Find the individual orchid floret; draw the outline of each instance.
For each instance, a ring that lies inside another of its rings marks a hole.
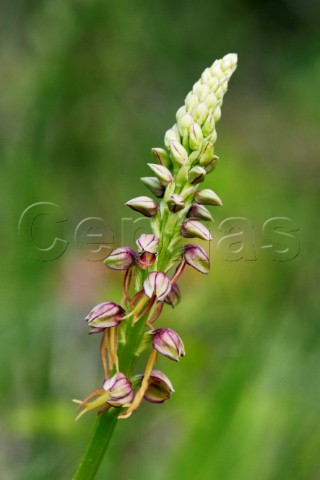
[[[157,177],[162,185],[165,187],[171,183],[173,179],[173,177],[169,169],[166,166],[150,163],[148,165],[153,172]]]
[[[204,166],[205,169],[207,174],[214,170],[216,167],[217,163],[219,159],[219,157],[215,155],[214,155],[211,161]]]
[[[134,210],[139,212],[148,217],[150,217],[154,216],[157,212],[158,208],[158,204],[152,199],[148,197],[144,196],[140,196],[129,201],[125,204]]]
[[[201,147],[203,140],[203,134],[201,128],[197,123],[193,122],[190,129],[189,144],[189,145],[192,150],[196,150]]]
[[[159,239],[155,235],[151,234],[142,234],[136,242],[139,248],[140,255],[137,260],[141,269],[145,269],[154,264],[156,257],[157,252],[158,254]]]
[[[139,252],[144,252],[157,254],[158,252],[159,242],[159,238],[152,234],[143,234],[137,239],[136,243],[139,249]]]
[[[163,355],[170,359],[175,361],[179,361],[179,358],[185,356],[185,351],[183,343],[179,335],[174,331],[170,329],[166,328],[158,329],[149,332],[153,337],[152,342],[153,348]]]
[[[192,116],[188,113],[186,113],[178,119],[178,112],[177,114],[177,118],[179,131],[182,136],[186,135],[189,133],[191,125],[193,121],[193,120]],[[185,113],[186,111],[185,107],[180,107],[182,108]]]
[[[97,413],[101,413],[107,410],[111,407],[115,407],[117,408],[125,406],[131,402],[132,402],[134,394],[131,382],[128,379],[123,373],[117,372],[113,377],[105,380],[103,384],[103,388],[93,391],[84,401],[77,400],[73,400],[74,402],[79,404],[79,408],[81,411],[77,417],[76,420],[80,418],[84,414],[89,411],[99,408],[101,409]]]
[[[208,115],[208,108],[206,104],[202,102],[200,103],[199,103],[193,111],[193,113],[192,115],[195,121],[200,125],[202,125]]]
[[[123,318],[125,314],[124,309],[119,305],[113,302],[104,302],[95,306],[87,316],[85,319],[88,323],[89,327],[91,327],[91,333],[98,333],[108,328],[114,327],[118,325]]]
[[[192,185],[196,185],[204,181],[206,175],[206,171],[203,167],[199,166],[194,166],[196,167],[191,168],[188,174],[188,182]]]
[[[184,238],[198,238],[209,241],[213,239],[208,229],[200,222],[196,220],[192,219],[189,219],[182,223],[181,231]]]
[[[182,210],[185,206],[185,204],[182,196],[178,194],[174,194],[170,196],[167,202],[168,207],[171,212],[176,213]]]
[[[171,289],[171,282],[169,277],[163,272],[151,272],[146,279],[143,284],[144,294],[151,299],[154,295],[159,302],[163,302],[165,298],[169,293]]]
[[[165,374],[158,370],[152,370],[148,382],[148,386],[143,398],[148,401],[152,403],[162,403],[167,400],[171,399],[171,395],[174,391],[173,387],[171,382]],[[142,381],[145,375],[141,374],[142,375],[136,375],[133,380],[138,386]]]
[[[213,221],[213,218],[211,214],[208,209],[204,206],[199,204],[192,204],[188,212],[187,217],[190,218],[199,219],[209,221]]]
[[[193,244],[189,244],[184,246],[184,259],[187,264],[194,268],[201,273],[206,274],[209,272],[210,266],[210,262],[207,254],[203,248],[197,245]]]
[[[173,160],[174,164],[180,166],[185,164],[188,160],[188,154],[185,148],[177,141],[172,141],[170,144],[171,155]]]
[[[105,265],[111,269],[118,270],[126,270],[131,267],[134,263],[135,259],[135,254],[134,250],[129,247],[121,247],[112,251],[110,255],[104,260]]]
[[[222,202],[221,200],[215,192],[209,189],[204,189],[202,190],[198,190],[195,194],[195,199],[196,203],[204,205],[222,206]]]
[[[126,376],[122,372],[117,372],[112,378],[104,380],[103,387],[104,390],[109,393],[109,397],[107,401],[108,404],[114,407],[121,407],[131,402],[133,398],[133,391],[131,383]]]
[[[157,177],[141,177],[141,180],[148,189],[158,198],[162,198],[164,194],[166,188],[162,185]]]
[[[199,158],[199,163],[201,166],[205,166],[211,162],[214,156],[214,147],[212,143],[208,142],[209,143],[206,143],[204,148]]]
[[[195,93],[191,92],[190,91],[186,97],[185,102],[186,109],[188,112],[192,112],[193,110],[197,105],[199,101],[197,96]]]
[[[174,283],[172,286],[170,291],[168,295],[165,297],[164,302],[172,306],[173,309],[175,307],[180,303],[181,299],[181,294],[180,289],[177,283]]]
[[[164,143],[166,148],[169,149],[170,149],[172,141],[173,142],[179,142],[180,140],[180,136],[176,129],[174,127],[172,128],[167,130],[164,137]]]
[[[213,131],[215,127],[215,124],[216,122],[214,113],[211,111],[207,117],[203,125],[202,126],[202,131],[205,136],[210,135]]]
[[[154,157],[158,162],[160,164],[168,168],[172,167],[171,166],[171,161],[169,156],[167,152],[162,148],[153,148],[152,151],[152,153]]]

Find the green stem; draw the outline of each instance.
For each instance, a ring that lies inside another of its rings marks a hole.
[[[117,417],[122,409],[112,408],[99,416],[97,420],[95,428],[86,450],[80,461],[78,468],[72,480],[90,480],[94,479],[111,438],[115,427],[117,423]],[[146,316],[139,320],[135,326],[131,330],[127,343],[119,348],[119,358],[121,367],[121,371],[130,378],[136,359],[135,353],[143,336],[146,318]]]
[[[94,479],[108,445],[117,422],[118,410],[113,407],[111,410],[100,415],[96,423],[95,429],[85,452],[73,477],[73,480],[90,480]]]

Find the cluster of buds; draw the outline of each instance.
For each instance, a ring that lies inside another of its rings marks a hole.
[[[182,238],[208,240],[212,238],[209,230],[203,221],[212,221],[212,215],[206,206],[222,206],[221,198],[211,189],[198,189],[199,185],[215,167],[218,159],[214,152],[214,144],[217,138],[216,125],[220,118],[223,97],[227,90],[229,80],[237,65],[237,55],[228,53],[223,59],[215,61],[211,67],[206,69],[185,100],[185,104],[177,112],[175,125],[165,133],[164,148],[153,148],[152,153],[157,163],[148,164],[154,176],[141,178],[143,183],[159,201],[143,195],[126,202],[130,208],[150,218],[151,233],[144,233],[136,240],[137,248],[123,247],[115,249],[105,261],[106,266],[115,270],[123,270],[123,297],[120,305],[110,301],[102,303],[93,308],[86,318],[91,333],[102,334],[100,353],[105,378],[101,389],[96,390],[83,401],[79,401],[80,416],[87,411],[98,408],[98,414],[110,408],[120,408],[119,418],[127,418],[138,408],[143,399],[155,403],[162,403],[169,398],[174,390],[170,381],[165,374],[154,368],[159,354],[175,362],[185,355],[184,345],[178,333],[168,328],[154,328],[154,324],[160,316],[165,304],[176,307],[182,297],[177,283],[187,265],[204,274],[208,273],[210,265],[206,251],[197,244],[183,244]],[[137,357],[143,354],[149,350],[144,373],[133,374]]]

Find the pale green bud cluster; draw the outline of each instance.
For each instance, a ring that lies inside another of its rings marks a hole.
[[[177,124],[165,133],[165,145],[171,151],[171,144],[169,140],[178,142],[190,153],[190,151],[197,151],[198,155],[192,155],[193,162],[202,152],[202,150],[208,143],[212,145],[215,143],[217,136],[215,127],[221,116],[221,106],[223,101],[223,97],[227,90],[229,80],[237,65],[237,54],[228,54],[220,60],[216,60],[211,67],[205,69],[199,81],[194,84],[193,88],[186,97],[184,106],[179,109],[176,115]]]

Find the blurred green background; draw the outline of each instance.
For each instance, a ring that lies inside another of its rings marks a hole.
[[[239,53],[239,67],[231,81],[218,128],[217,152],[222,161],[205,183],[223,197],[224,207],[216,210],[211,250],[212,270],[207,277],[188,270],[181,283],[183,301],[174,312],[167,307],[161,324],[174,327],[185,341],[187,356],[179,365],[163,360],[160,366],[171,379],[176,391],[171,401],[159,406],[145,403],[132,418],[119,424],[98,477],[131,479],[314,480],[320,479],[320,350],[318,258],[320,118],[319,101],[320,54],[319,47],[319,9],[316,1],[165,1],[109,2],[101,0],[1,1],[1,164],[0,189],[2,224],[1,247],[2,255],[0,380],[1,384],[0,477],[5,480],[69,479],[92,431],[94,413],[74,423],[75,409],[70,399],[83,397],[101,383],[97,336],[88,337],[84,317],[93,305],[103,300],[120,301],[120,277],[89,257],[82,241],[73,239],[76,226],[86,217],[101,217],[110,228],[105,235],[121,246],[121,217],[139,218],[123,205],[129,198],[148,193],[138,178],[149,174],[150,147],[162,145],[164,131],[174,123],[174,114],[205,67],[228,52]],[[217,247],[220,222],[228,217],[246,217],[254,227],[255,261],[227,262]],[[290,217],[296,226],[300,252],[292,261],[277,262],[261,248],[263,242],[262,225],[270,217]],[[48,216],[37,219],[35,243],[17,235],[19,218],[27,207],[37,202],[53,202],[61,208],[60,223]],[[65,253],[55,261],[44,262],[35,257],[35,247],[47,248],[55,234],[69,241]]]

